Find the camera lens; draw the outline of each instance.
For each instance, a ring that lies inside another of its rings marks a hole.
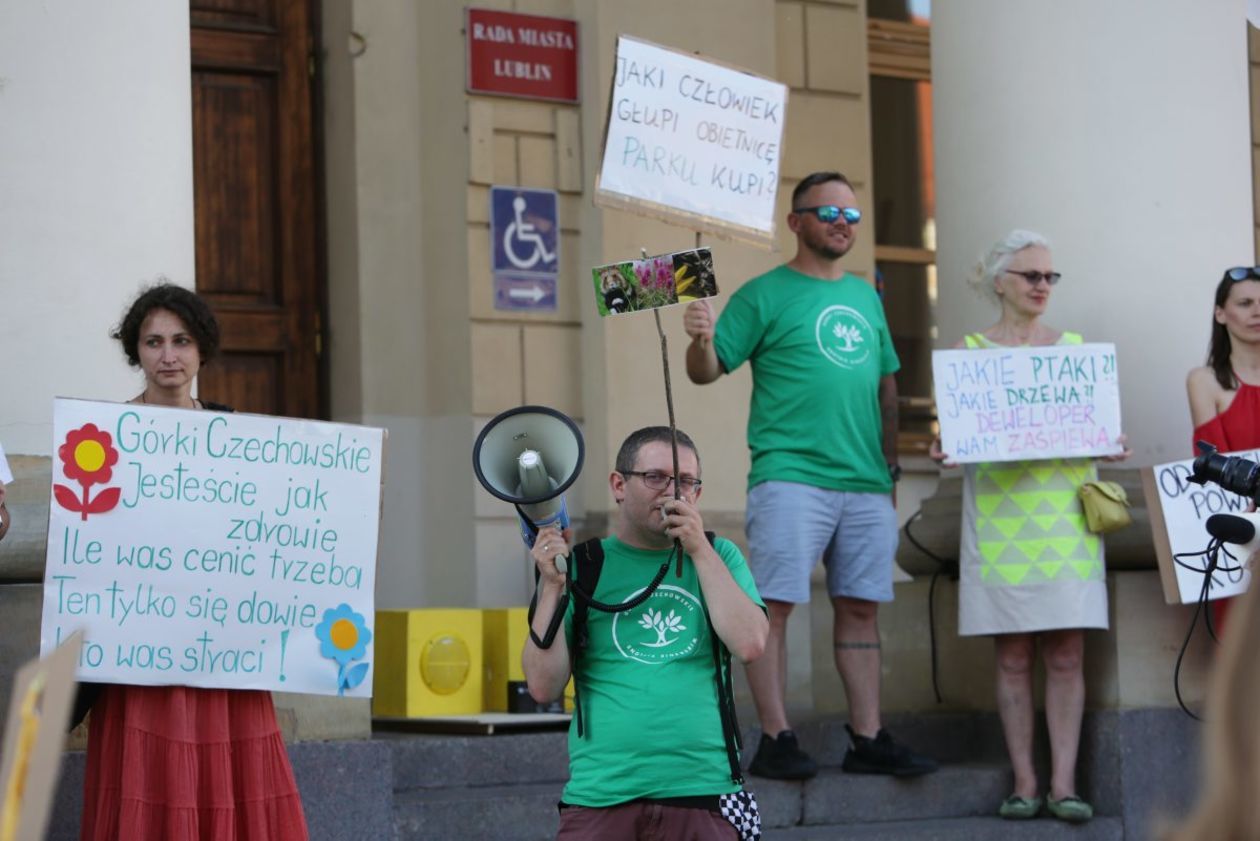
[[[1229,491],[1241,496],[1255,499],[1260,488],[1260,464],[1237,456],[1224,456],[1209,446],[1199,443],[1203,453],[1195,459],[1190,481],[1200,484],[1210,481]]]

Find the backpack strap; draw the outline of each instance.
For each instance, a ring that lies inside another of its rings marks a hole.
[[[710,617],[707,604],[703,607],[711,639],[711,646],[714,659],[716,694],[732,783],[743,786],[744,780],[739,758],[742,742],[734,699],[731,671],[731,657],[729,651],[718,635]],[[705,531],[710,544],[715,547],[716,536],[715,532]]]
[[[604,561],[602,542],[599,538],[592,538],[572,548],[570,558],[569,586],[572,591],[592,597],[596,590]],[[580,701],[579,682],[577,675],[577,664],[589,645],[588,616],[591,599],[578,596],[573,599],[572,630],[572,643],[569,648],[571,673],[574,677],[574,714],[579,738],[584,737],[586,729]]]
[[[533,622],[537,609],[539,572],[535,568],[535,590],[530,603],[527,614],[527,620],[529,624],[529,636],[538,648],[545,650],[551,647],[562,623],[570,598],[567,589],[562,595],[556,606],[551,620],[542,638],[538,637],[533,628]]]

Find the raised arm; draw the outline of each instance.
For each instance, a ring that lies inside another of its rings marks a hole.
[[[765,611],[749,597],[734,579],[720,556],[708,541],[698,509],[684,499],[667,501],[663,510],[667,535],[679,539],[695,565],[704,597],[715,632],[734,656],[744,663],[759,657],[764,650],[769,630],[768,620]]]
[[[715,326],[715,319],[711,303],[706,299],[700,299],[689,304],[684,313],[684,328],[692,340],[686,351],[686,367],[688,376],[695,384],[708,384],[718,379],[723,372],[713,341]]]
[[[560,608],[565,585],[564,575],[557,570],[554,560],[557,555],[570,555],[571,529],[563,533],[553,527],[540,530],[530,554],[540,572],[538,602],[531,627],[538,638],[543,638],[556,612]],[[565,635],[562,625],[551,646],[546,649],[539,648],[534,642],[532,636],[527,638],[522,654],[522,665],[531,698],[540,703],[547,703],[560,697],[570,678],[571,664]]]

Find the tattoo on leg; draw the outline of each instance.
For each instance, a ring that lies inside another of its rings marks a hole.
[[[881,648],[881,644],[877,641],[873,642],[857,641],[835,641],[835,648],[840,649],[871,650],[877,650]]]

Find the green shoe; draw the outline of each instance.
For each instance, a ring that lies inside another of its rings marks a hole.
[[[1051,815],[1060,820],[1073,823],[1085,823],[1093,818],[1093,809],[1091,805],[1074,794],[1059,800],[1047,795],[1046,802],[1047,808]]]
[[[1026,798],[1013,794],[1001,804],[998,813],[1000,817],[1010,820],[1026,820],[1034,818],[1039,814],[1042,804],[1042,797]]]

